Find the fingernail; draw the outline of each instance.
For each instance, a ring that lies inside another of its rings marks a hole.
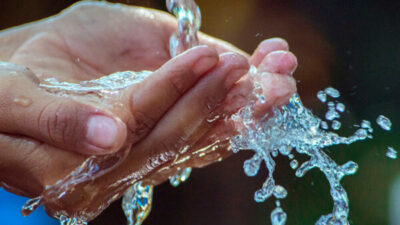
[[[192,68],[193,72],[197,75],[201,75],[205,73],[211,69],[211,68],[217,64],[218,60],[219,59],[215,56],[205,56],[207,57],[203,57],[196,62],[193,66]]]
[[[105,151],[111,149],[115,144],[118,134],[118,126],[117,122],[113,119],[105,116],[99,115],[95,115],[90,117],[87,123],[87,132],[86,137],[88,142],[92,145]]]
[[[248,72],[248,69],[240,68],[236,68],[238,69],[233,69],[233,70],[229,72],[229,75],[226,80],[225,83],[226,88],[230,89],[233,85],[235,83],[244,75]]]

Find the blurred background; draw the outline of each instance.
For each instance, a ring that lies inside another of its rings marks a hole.
[[[350,224],[377,225],[387,224],[400,225],[400,159],[393,160],[385,156],[387,145],[400,149],[400,63],[400,1],[348,0],[310,0],[306,1],[290,0],[273,1],[269,0],[197,0],[203,14],[202,31],[230,42],[250,53],[255,49],[259,42],[265,39],[278,36],[287,39],[292,51],[298,56],[299,66],[295,76],[298,81],[298,90],[306,106],[312,109],[314,113],[322,117],[326,109],[315,97],[317,91],[329,86],[339,89],[343,96],[338,100],[346,104],[347,109],[342,120],[342,128],[338,134],[350,135],[355,129],[352,125],[366,118],[376,125],[375,121],[378,115],[382,114],[390,118],[393,124],[392,131],[386,132],[375,126],[374,139],[348,146],[339,146],[329,149],[330,154],[340,165],[350,160],[359,163],[360,169],[355,175],[344,178],[343,182],[350,200]],[[262,184],[267,174],[264,167],[255,178],[246,177],[242,169],[243,161],[252,155],[244,152],[202,169],[195,169],[188,182],[174,188],[166,183],[155,188],[153,210],[144,225],[173,225],[177,224],[188,225],[219,224],[241,225],[246,224],[270,224],[269,214],[275,205],[274,201],[259,203],[253,202],[253,194]],[[288,225],[297,224],[314,224],[321,215],[331,212],[332,203],[329,194],[328,183],[320,171],[312,170],[302,180],[295,177],[287,159],[278,157],[276,177],[278,182],[287,188],[289,193],[287,199],[280,202],[288,215]],[[60,0],[0,0],[0,30],[43,18],[58,13],[76,1]],[[42,225],[59,224],[47,216],[41,209],[26,218],[20,216],[19,210],[25,199],[0,190],[0,224],[9,225]],[[126,223],[118,200],[90,225],[121,225]],[[161,0],[124,0],[115,2],[137,5],[165,10],[165,3]],[[299,156],[295,157],[301,160],[306,160]]]

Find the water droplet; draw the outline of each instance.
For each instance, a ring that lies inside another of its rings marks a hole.
[[[192,169],[193,168],[188,167],[183,169],[182,169],[178,171],[177,172],[175,175],[169,178],[170,182],[170,183],[173,187],[177,187],[180,184],[188,180],[190,176]]]
[[[333,98],[337,98],[340,97],[340,92],[336,89],[332,87],[329,87],[324,90],[326,94]]]
[[[278,207],[276,207],[271,213],[271,224],[274,225],[285,225],[287,220],[287,216],[285,212],[284,212],[282,208]]]
[[[318,91],[317,96],[317,97],[321,102],[325,103],[327,99],[327,96],[325,92],[323,91]]]
[[[387,148],[386,156],[389,158],[393,159],[397,159],[397,152],[394,148],[390,147]]]
[[[294,159],[294,161],[293,159],[290,163],[290,167],[293,169],[297,169],[298,165],[298,161]]]
[[[151,209],[152,204],[153,192],[153,186],[144,185],[143,186],[141,182],[137,182],[125,192],[122,202],[122,207],[125,215],[127,219],[127,225],[141,225],[142,223],[147,217]]]
[[[345,105],[342,103],[337,103],[336,106],[336,110],[339,112],[343,113],[345,110]]]
[[[341,126],[341,123],[339,121],[335,120],[333,120],[332,123],[331,127],[332,125],[332,129],[337,130],[339,130]]]
[[[246,160],[243,167],[246,175],[249,176],[255,176],[258,172],[260,167],[261,159],[258,155],[255,155],[253,158]]]
[[[281,199],[286,198],[288,193],[287,194],[287,190],[283,187],[279,185],[276,185],[274,189],[274,192],[273,193],[276,198]]]
[[[376,121],[379,126],[383,129],[388,131],[391,130],[392,123],[391,123],[390,119],[382,115],[378,116],[378,117]]]
[[[321,121],[320,126],[321,128],[325,130],[329,129],[328,123],[325,121]]]
[[[59,220],[60,224],[61,225],[86,225],[88,224],[86,220],[82,220],[77,218],[71,218],[61,215],[63,216],[57,216]]]
[[[18,105],[25,107],[27,107],[31,105],[33,103],[31,99],[27,97],[23,96],[19,96],[19,97],[13,99],[13,102]]]
[[[336,119],[340,118],[340,116],[336,111],[332,110],[328,110],[326,114],[325,113],[325,118],[330,121]]]
[[[33,198],[28,200],[23,206],[21,210],[22,215],[27,216],[30,214],[39,207],[42,203],[42,198],[40,195],[39,197]]]

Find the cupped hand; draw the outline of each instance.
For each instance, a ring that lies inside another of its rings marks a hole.
[[[183,155],[194,151],[227,134],[227,126],[217,121],[210,123],[206,121],[217,112],[227,114],[232,113],[244,104],[251,89],[250,79],[242,76],[248,68],[247,61],[269,74],[261,78],[268,101],[258,107],[260,112],[267,111],[271,106],[283,104],[296,89],[291,75],[296,65],[296,61],[293,55],[287,52],[287,44],[279,38],[262,43],[251,58],[246,59],[237,54],[227,53],[220,55],[208,47],[199,47],[188,51],[170,61],[168,46],[168,39],[176,27],[176,22],[171,16],[154,10],[101,3],[81,3],[50,19],[5,32],[0,37],[3,52],[0,59],[29,67],[31,72],[21,67],[10,73],[11,64],[4,65],[1,84],[8,84],[4,96],[8,97],[0,109],[2,113],[1,122],[1,180],[4,186],[18,193],[32,196],[42,193],[46,185],[51,185],[85,161],[87,157],[73,152],[92,154],[105,154],[117,151],[124,160],[107,173],[81,184],[56,201],[48,194],[43,203],[49,211],[65,210],[70,216],[97,215],[100,206],[105,206],[117,197],[134,181],[143,179],[156,184],[166,179],[180,166],[200,166],[215,161],[215,157],[201,157],[179,163],[172,164]],[[123,91],[120,96],[105,101],[85,96],[59,96],[48,93],[37,87],[38,79],[54,77],[62,81],[76,82],[93,79],[118,71],[157,70],[146,80]],[[228,44],[201,34],[200,39],[202,43],[213,47],[220,53],[231,51],[245,54]],[[14,100],[28,97],[34,102],[28,107],[15,104]],[[187,146],[193,146],[185,153],[180,153]],[[13,84],[23,85],[16,89],[11,88]],[[221,154],[226,155],[225,149],[222,145]],[[173,166],[160,172],[169,164]]]

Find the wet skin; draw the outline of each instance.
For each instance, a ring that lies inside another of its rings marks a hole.
[[[180,168],[205,166],[230,155],[226,139],[234,133],[233,125],[223,121],[246,103],[252,87],[252,82],[246,73],[251,64],[266,74],[256,79],[262,84],[267,101],[263,104],[257,102],[254,107],[260,117],[272,107],[285,104],[296,89],[292,75],[297,65],[296,57],[288,51],[288,45],[284,40],[276,38],[263,41],[251,56],[223,41],[200,34],[201,46],[188,50],[172,60],[169,55],[168,44],[170,35],[176,30],[176,20],[168,14],[155,10],[94,2],[86,2],[74,5],[57,16],[0,33],[0,59],[5,62],[0,65],[0,180],[3,187],[17,194],[33,197],[43,194],[46,210],[52,215],[55,211],[63,210],[70,216],[84,216],[91,220],[112,201],[120,197],[129,185],[138,180],[155,185],[165,181]],[[146,70],[155,71],[147,79],[124,90],[120,94],[103,97],[96,95],[56,95],[39,88],[39,81],[52,76],[62,81],[76,82],[94,79],[119,71],[137,71]],[[97,160],[103,170],[75,187],[59,199],[45,187],[68,175],[92,155],[99,155]],[[32,100],[32,104],[26,105],[16,104],[15,99],[26,97]],[[208,122],[218,114],[219,119]],[[214,148],[205,148],[213,144]]]

